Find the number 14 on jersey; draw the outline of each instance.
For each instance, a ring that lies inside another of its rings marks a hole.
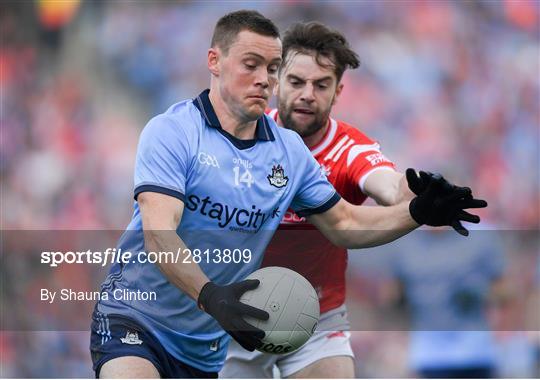
[[[241,169],[238,165],[233,168],[234,174],[234,178],[235,186],[239,187],[243,183],[247,184],[248,187],[252,187],[251,186],[254,182],[253,176],[249,170],[250,169],[244,168],[243,167],[244,172],[242,173],[241,174]]]

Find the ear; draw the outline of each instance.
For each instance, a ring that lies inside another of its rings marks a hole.
[[[344,86],[341,82],[337,85],[334,97],[332,101],[332,106],[336,104],[339,97],[342,91]]]
[[[220,71],[219,67],[219,63],[221,55],[221,52],[219,48],[210,48],[208,51],[208,58],[207,62],[208,68],[212,75],[217,76],[219,76]]]

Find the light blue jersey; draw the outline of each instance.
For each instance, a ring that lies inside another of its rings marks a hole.
[[[336,204],[340,199],[298,134],[277,126],[271,118],[263,116],[257,121],[256,138],[252,140],[238,140],[222,129],[205,90],[197,98],[178,103],[150,121],[141,134],[135,166],[135,200],[140,193],[147,191],[163,193],[184,201],[184,211],[177,233],[191,250],[198,249],[201,269],[211,280],[223,285],[242,280],[259,267],[266,247],[286,210],[291,207],[301,216],[324,212]],[[155,264],[136,262],[114,266],[102,287],[105,292],[111,293],[118,289],[153,291],[158,295],[154,301],[138,301],[116,300],[112,297],[98,302],[98,311],[107,314],[118,314],[134,319],[156,337],[170,354],[189,365],[208,372],[218,372],[223,365],[229,337],[212,317],[198,309],[196,302],[170,283]],[[121,250],[137,253],[145,250],[140,210],[135,201],[133,219],[118,243]],[[225,249],[230,249],[233,261],[224,263]],[[252,258],[246,260],[249,252]]]

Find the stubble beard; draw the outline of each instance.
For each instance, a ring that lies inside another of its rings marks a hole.
[[[280,102],[279,104],[278,111],[279,117],[285,128],[290,129],[296,132],[303,138],[311,136],[317,132],[327,124],[331,108],[323,112],[314,114],[314,120],[307,125],[299,125],[293,118],[293,105],[289,108],[284,104]]]

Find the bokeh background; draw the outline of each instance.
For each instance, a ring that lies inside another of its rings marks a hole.
[[[469,185],[491,205],[482,214],[485,229],[494,235],[501,231],[529,232],[522,238],[510,237],[500,247],[508,257],[504,271],[506,286],[494,297],[499,300],[494,325],[500,375],[538,377],[538,332],[511,319],[538,319],[540,272],[538,253],[538,230],[540,222],[540,36],[540,5],[536,0],[467,1],[336,1],[224,2],[60,1],[1,1],[0,6],[0,53],[1,129],[0,140],[1,226],[3,235],[10,230],[122,230],[130,220],[132,209],[132,173],[138,135],[147,121],[176,101],[195,96],[210,83],[205,57],[215,21],[229,11],[246,8],[259,10],[283,29],[295,21],[319,20],[343,32],[361,58],[362,67],[344,75],[345,89],[332,114],[354,125],[381,142],[383,150],[402,170],[409,167],[440,171],[455,182]],[[2,327],[0,346],[1,377],[91,377],[87,332],[34,331],[16,332]],[[354,331],[353,337],[358,377],[401,377],[416,376],[408,361],[408,331],[382,331],[376,326],[370,331]],[[369,251],[351,255],[349,274],[349,308],[368,315],[376,308],[394,312],[390,270],[384,273],[384,261],[365,264]],[[33,327],[44,318],[39,309],[17,305],[19,299],[31,301],[38,286],[58,283],[55,272],[39,269],[21,254],[20,262],[2,266],[2,309],[14,318],[33,319]],[[70,275],[90,290],[102,281],[102,271],[84,266],[70,268]],[[89,320],[88,307],[54,319],[59,323],[74,319]]]

